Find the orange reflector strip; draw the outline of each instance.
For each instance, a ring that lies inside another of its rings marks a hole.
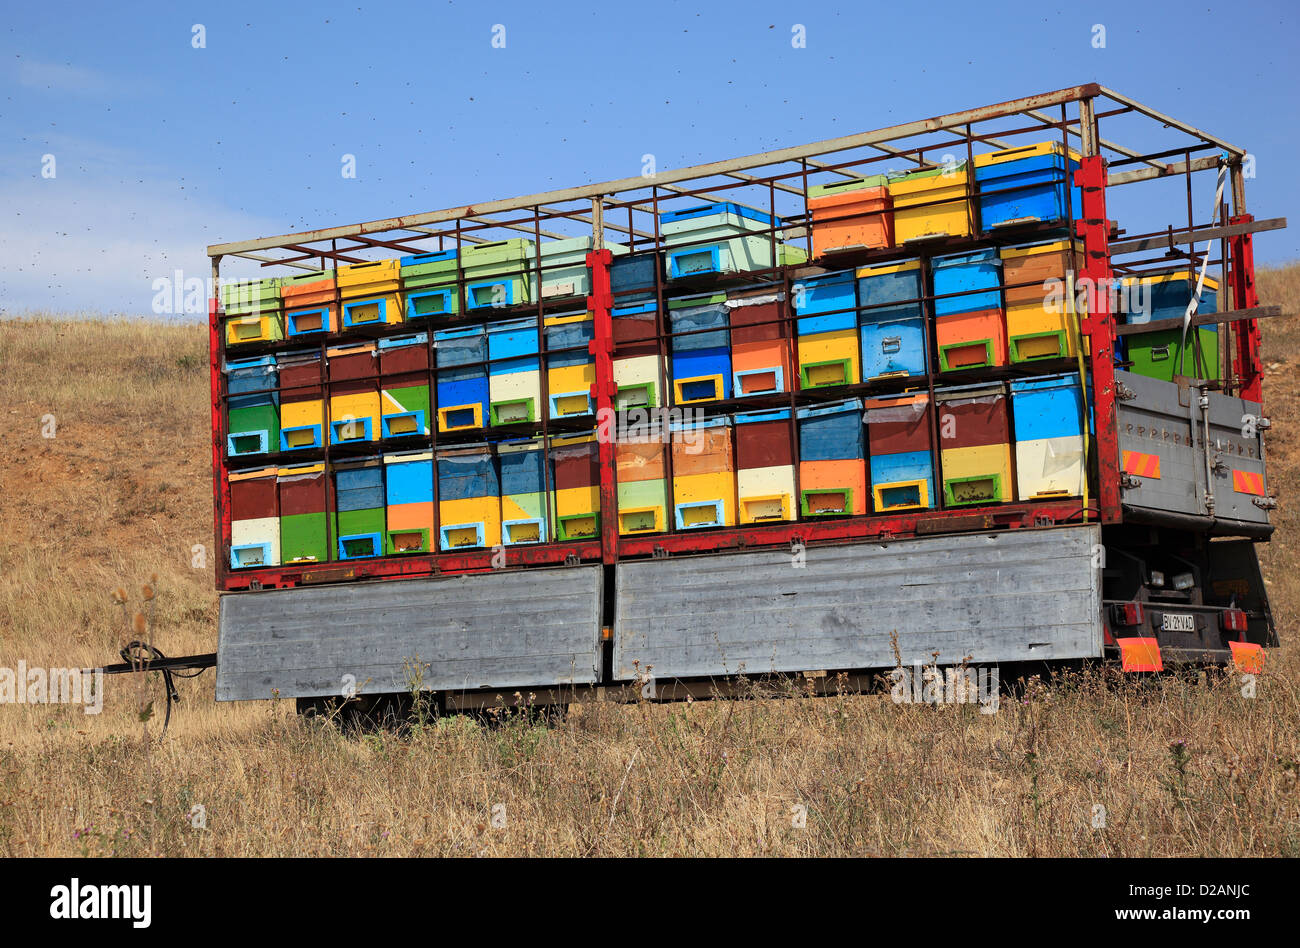
[[[1163,670],[1163,663],[1157,639],[1153,637],[1143,637],[1139,638],[1118,638],[1122,662],[1122,670],[1126,672],[1158,672]]]
[[[603,641],[608,641],[612,640],[612,627],[608,626],[603,626],[601,630],[601,637]]]
[[[1124,472],[1137,476],[1142,476],[1160,480],[1160,457],[1156,455],[1127,450],[1122,452],[1122,465]]]
[[[1238,470],[1233,470],[1233,488],[1235,492],[1263,496],[1264,491],[1263,473]]]
[[[1265,659],[1265,653],[1260,645],[1251,643],[1245,643],[1230,641],[1229,645],[1231,650],[1234,666],[1240,671],[1247,674],[1260,674],[1263,670]]]

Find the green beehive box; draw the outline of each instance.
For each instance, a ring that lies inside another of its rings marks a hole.
[[[880,174],[859,179],[812,186],[808,190],[808,196],[811,198],[847,192],[874,187],[886,187],[888,183],[888,175]]]
[[[1183,358],[1182,329],[1165,330],[1128,336],[1126,340],[1127,359],[1132,363],[1130,371],[1142,376],[1170,381],[1177,375],[1215,379],[1219,378],[1219,355],[1218,332],[1212,327],[1195,327],[1187,333],[1187,355]],[[1196,357],[1193,334],[1198,337],[1201,351],[1200,361]]]
[[[283,563],[302,562],[325,562],[331,559],[327,534],[328,517],[324,512],[287,515],[280,517],[281,554]]]
[[[282,307],[281,288],[283,280],[278,277],[238,281],[221,284],[220,289],[223,310],[226,316],[266,313],[278,313]]]
[[[526,269],[535,266],[535,242],[526,238],[513,238],[505,240],[479,244],[463,249],[461,256],[465,283],[465,292],[468,308],[473,309],[501,306],[511,306],[530,301],[530,275]]]
[[[453,249],[401,257],[401,278],[407,310],[406,319],[410,321],[422,318],[455,315],[459,310],[459,296],[456,283],[458,267],[457,252]]]

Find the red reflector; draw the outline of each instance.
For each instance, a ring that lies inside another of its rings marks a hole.
[[[1144,624],[1144,609],[1142,603],[1131,602],[1115,605],[1114,610],[1114,620],[1116,625],[1125,626],[1139,626]]]
[[[1248,674],[1262,673],[1266,654],[1258,644],[1230,641],[1229,644],[1234,664],[1239,671]]]
[[[1122,670],[1126,672],[1159,672],[1163,670],[1162,658],[1156,638],[1152,637],[1118,639],[1122,662]]]
[[[1247,627],[1247,615],[1243,610],[1235,609],[1227,609],[1220,615],[1220,625],[1223,630],[1240,633],[1246,631]]]

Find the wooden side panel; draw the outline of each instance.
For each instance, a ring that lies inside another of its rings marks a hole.
[[[423,688],[444,691],[595,683],[600,663],[601,568],[595,566],[499,572],[473,575],[224,594],[220,600],[220,633],[216,688],[218,701],[338,695],[351,674],[360,693],[409,692],[408,669],[418,660],[423,669]]]
[[[656,680],[777,672],[890,668],[896,665],[890,634],[896,632],[903,662],[930,661],[937,650],[940,664],[956,664],[967,656],[978,663],[1099,657],[1102,649],[1100,575],[1094,564],[1094,547],[1100,543],[1100,527],[1088,526],[914,539],[894,542],[806,548],[802,563],[788,552],[759,552],[622,563],[617,567],[614,678],[627,681],[648,667]]]

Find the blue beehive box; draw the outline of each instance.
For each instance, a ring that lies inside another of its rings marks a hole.
[[[657,279],[660,274],[661,256],[655,252],[642,252],[613,258],[610,268],[610,284],[617,303],[621,305],[655,298]]]
[[[1078,436],[1082,434],[1082,397],[1077,376],[1062,375],[1011,382],[1011,391],[1014,437],[1017,442]]]
[[[749,271],[774,267],[773,251],[772,216],[756,209],[730,202],[719,202],[661,213],[659,220],[664,243],[671,248],[689,242],[692,246],[669,250],[666,255],[668,278],[675,279],[699,274]],[[777,229],[775,236],[778,260],[784,260],[787,249],[781,246],[782,233]],[[779,228],[782,222],[776,217],[775,226]]]
[[[338,466],[334,472],[335,485],[336,543],[338,558],[342,560],[380,556],[383,550],[382,530],[384,525],[385,493],[383,472],[376,460]]]
[[[444,432],[482,428],[485,423],[489,397],[488,356],[487,336],[482,326],[463,329],[440,331],[435,334],[436,383],[438,430]]]
[[[795,310],[798,315],[798,332],[800,336],[854,329],[857,323],[856,307],[857,301],[854,270],[848,270],[803,279],[792,286],[792,296]]]
[[[913,509],[934,507],[935,499],[932,453],[928,451],[917,451],[872,456],[870,463],[870,474],[874,505],[877,512],[886,512],[892,509]]]
[[[925,338],[919,260],[857,269],[858,301],[862,308],[859,315],[862,356],[862,376],[864,380],[925,375],[928,361]]]
[[[865,428],[863,423],[861,402],[855,398],[835,404],[797,410],[800,461],[862,460],[865,456]]]
[[[434,499],[433,486],[433,463],[430,455],[414,453],[410,455],[389,455],[400,462],[386,465],[385,490],[386,503],[390,507],[406,504],[432,503]]]
[[[726,299],[725,294],[681,298],[669,301],[671,328],[673,334],[671,363],[673,380],[674,400],[676,404],[726,399],[730,397],[732,377]]]
[[[227,456],[234,457],[266,453],[280,449],[280,433],[278,378],[276,362],[273,356],[227,361],[225,367],[227,382]]]
[[[447,316],[455,314],[459,308],[458,291],[456,283],[457,267],[457,252],[455,248],[445,250],[400,257],[401,275],[403,281],[407,320],[411,321],[432,316]]]
[[[936,317],[986,310],[1001,309],[1001,261],[996,247],[974,252],[936,257],[932,260],[932,279],[936,298],[954,293],[962,295],[936,299],[934,304]]]
[[[1067,219],[1067,186],[1069,190],[1069,212],[1076,219],[1081,218],[1081,194],[1072,177],[1079,166],[1079,156],[1071,150],[1067,159],[1061,142],[1053,141],[976,156],[974,162],[974,176],[979,195],[978,203],[982,230],[987,231],[1009,225],[1035,222],[1064,224]]]

